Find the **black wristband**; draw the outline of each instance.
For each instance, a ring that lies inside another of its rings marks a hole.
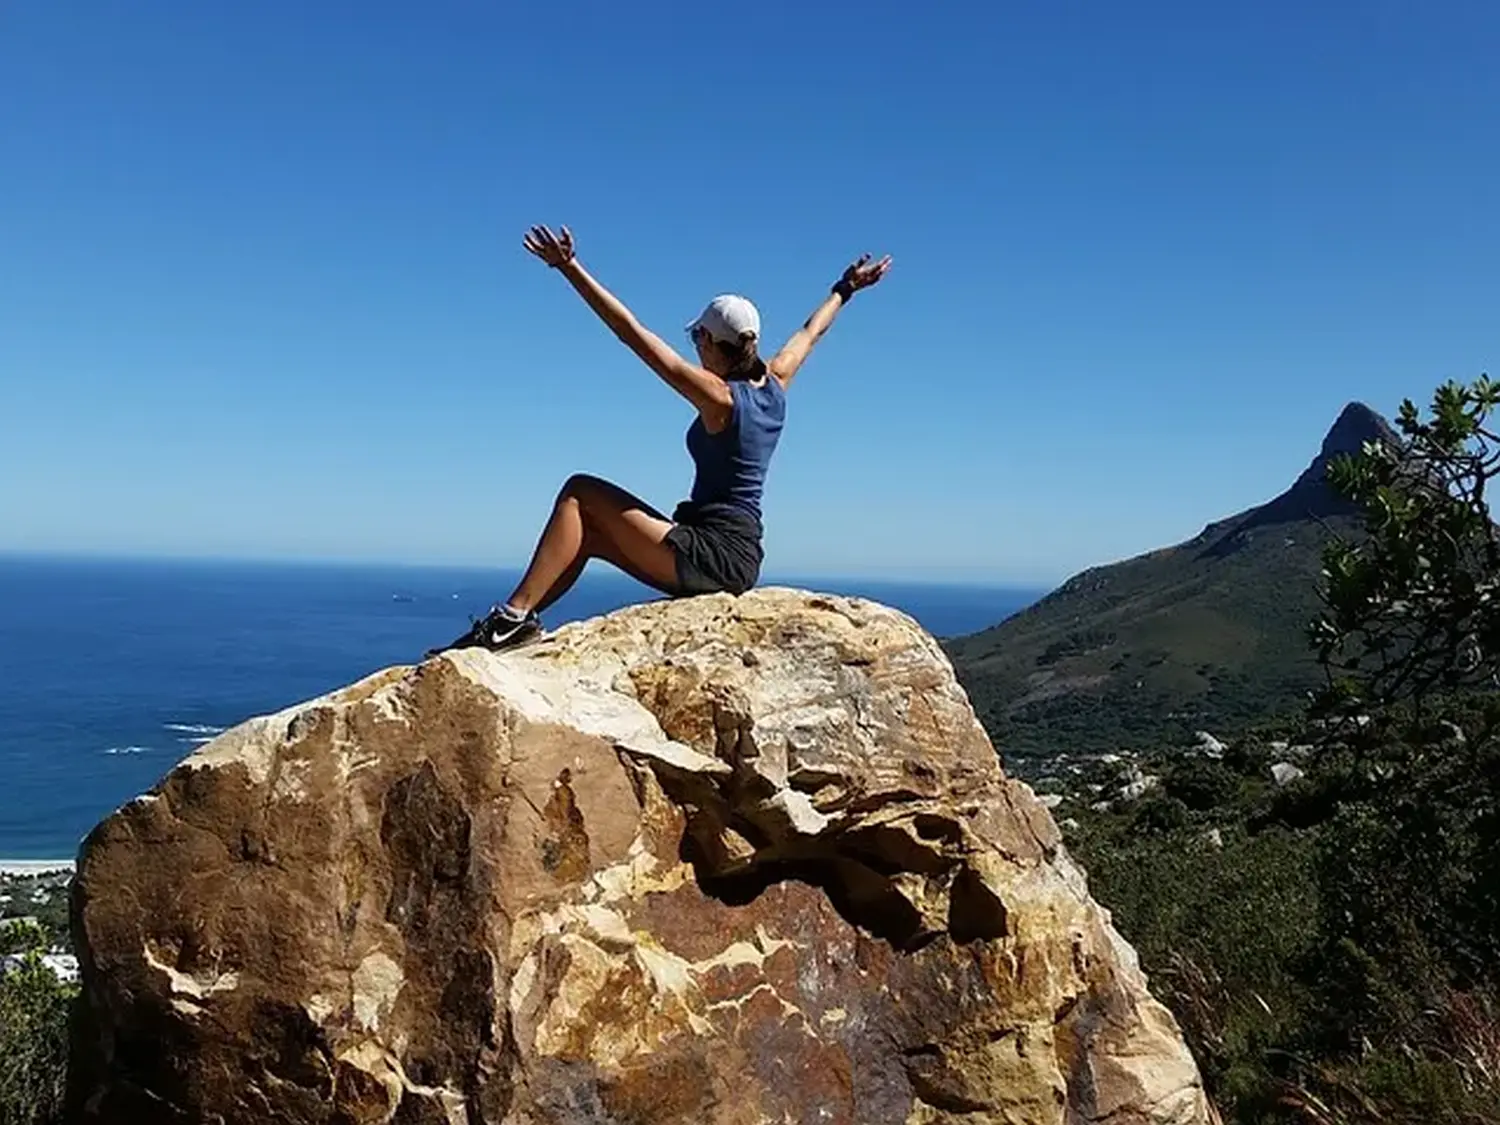
[[[845,305],[850,302],[856,290],[852,283],[844,279],[840,279],[832,288],[832,292],[840,296]]]

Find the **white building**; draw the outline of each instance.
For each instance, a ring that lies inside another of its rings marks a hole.
[[[65,983],[73,983],[79,979],[79,969],[76,957],[71,954],[61,954],[49,953],[41,955],[41,963],[51,971],[58,980]],[[21,968],[25,959],[20,955],[11,954],[0,958],[0,977]]]

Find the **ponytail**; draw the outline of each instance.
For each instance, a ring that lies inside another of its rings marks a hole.
[[[730,361],[730,377],[756,381],[763,379],[767,373],[766,365],[758,354],[756,333],[743,332],[737,344],[720,343],[720,346]]]

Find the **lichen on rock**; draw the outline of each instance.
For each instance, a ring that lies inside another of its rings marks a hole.
[[[78,1121],[432,1123],[503,1125],[813,1122],[858,1125],[1087,1123],[1187,1125],[1216,1120],[1188,1050],[1028,787],[1006,776],[939,646],[905,615],[867,601],[771,588],[647,604],[565,627],[542,642],[504,654],[464,650],[393,670],[225,733],[97,827],[81,851],[73,908],[84,986],[69,1097]]]

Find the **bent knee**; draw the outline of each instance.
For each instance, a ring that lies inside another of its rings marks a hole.
[[[602,478],[590,474],[580,473],[574,473],[564,482],[563,491],[567,493],[576,494],[586,492],[596,492],[610,490],[613,486]]]
[[[608,486],[601,478],[587,474],[573,474],[565,481],[558,494],[559,501],[566,499],[574,499],[585,502],[592,497],[600,495]]]

